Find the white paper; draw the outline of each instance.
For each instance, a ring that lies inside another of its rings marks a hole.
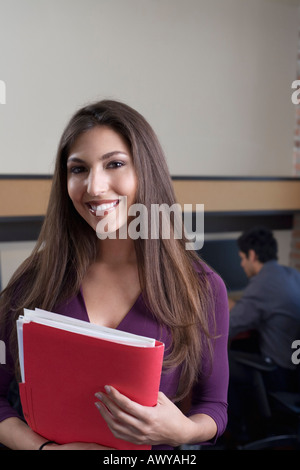
[[[137,335],[119,330],[98,325],[51,312],[39,309],[32,310],[24,309],[24,315],[19,317],[17,321],[17,332],[19,352],[19,357],[22,382],[26,381],[25,380],[23,344],[23,324],[26,323],[33,322],[67,331],[92,337],[99,338],[118,343],[141,347],[155,347],[155,339]]]

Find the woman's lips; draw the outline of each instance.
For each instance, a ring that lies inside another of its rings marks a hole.
[[[86,204],[89,210],[92,215],[97,216],[103,216],[108,213],[115,209],[115,207],[119,204],[119,200],[113,200],[115,201],[96,202],[92,201],[87,203]]]

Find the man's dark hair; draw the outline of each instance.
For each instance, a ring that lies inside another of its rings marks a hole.
[[[264,227],[255,227],[243,233],[237,240],[238,246],[241,252],[245,253],[248,258],[249,250],[254,250],[260,262],[264,263],[270,260],[277,260],[277,242],[270,230]]]

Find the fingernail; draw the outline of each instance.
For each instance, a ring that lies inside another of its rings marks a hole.
[[[102,394],[99,392],[97,392],[96,394],[95,392],[95,396],[100,400],[102,400]]]
[[[111,387],[107,385],[105,385],[105,387],[104,387],[106,392],[109,394],[111,391]]]
[[[96,402],[94,403],[97,408],[97,409],[101,410],[101,404],[98,402]]]

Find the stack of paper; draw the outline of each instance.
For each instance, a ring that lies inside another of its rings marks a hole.
[[[164,345],[156,340],[97,325],[39,309],[34,311],[25,309],[24,314],[17,321],[19,352],[22,382],[19,386],[22,405],[25,418],[32,429],[46,438],[61,444],[71,442],[93,442],[117,449],[149,449],[149,446],[137,446],[114,437],[94,404],[96,392],[104,392],[104,385],[111,385],[133,400],[145,406],[154,406],[157,401],[163,357]]]

